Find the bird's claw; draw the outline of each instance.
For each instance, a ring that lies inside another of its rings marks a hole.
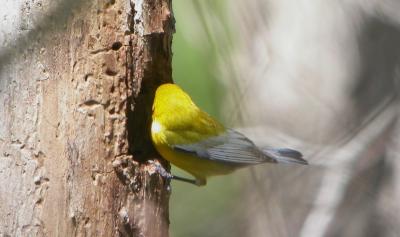
[[[166,179],[169,180],[171,180],[173,177],[173,175],[168,172],[158,161],[151,160],[147,161],[151,164],[155,166],[155,171],[161,175],[159,176],[161,176]]]
[[[192,184],[198,186],[202,186],[206,185],[206,180],[197,178],[195,179],[190,179],[178,176],[173,175],[166,170],[159,162],[151,160],[147,161],[155,166],[155,169],[160,175],[161,176],[169,181],[173,179],[176,180]]]

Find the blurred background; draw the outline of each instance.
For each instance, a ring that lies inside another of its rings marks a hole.
[[[241,170],[229,176],[210,178],[206,187],[200,188],[180,182],[173,182],[170,211],[172,237],[193,236],[303,236],[400,236],[400,179],[398,105],[397,93],[399,86],[400,64],[400,0],[355,0],[341,1],[319,0],[315,1],[299,0],[173,0],[176,22],[176,32],[173,43],[173,80],[185,89],[200,107],[229,127],[239,130],[261,146],[288,147],[301,150],[310,164],[306,167],[268,164]],[[174,168],[173,172],[182,175],[186,174]]]

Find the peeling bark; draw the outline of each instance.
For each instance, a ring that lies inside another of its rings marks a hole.
[[[0,236],[168,236],[168,203],[170,191],[169,182],[159,174],[160,164],[169,170],[168,164],[160,159],[151,144],[148,131],[154,90],[161,83],[171,81],[171,45],[174,23],[170,0],[116,1],[112,0],[84,1],[53,1],[47,0],[32,2],[23,0],[15,1],[9,0],[4,3],[21,10],[14,16],[8,12],[0,12],[12,29],[6,30],[0,42]]]

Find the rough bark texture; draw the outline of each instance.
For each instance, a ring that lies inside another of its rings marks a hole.
[[[0,11],[3,22],[0,43],[0,236],[168,236],[168,213],[169,183],[160,174],[158,158],[151,145],[148,133],[152,99],[156,85],[171,80],[171,43],[174,26],[170,0],[117,1],[113,0],[83,1],[78,0],[64,1],[45,0],[41,1],[7,0],[2,4],[11,11]],[[161,162],[168,169],[168,165]]]

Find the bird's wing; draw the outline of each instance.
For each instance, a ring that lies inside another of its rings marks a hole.
[[[237,165],[256,164],[268,161],[274,162],[272,160],[256,147],[254,143],[240,133],[230,129],[227,130],[227,131],[220,135],[207,138],[199,142],[188,144],[180,144],[171,146],[174,150],[191,154],[197,157],[230,164]]]

